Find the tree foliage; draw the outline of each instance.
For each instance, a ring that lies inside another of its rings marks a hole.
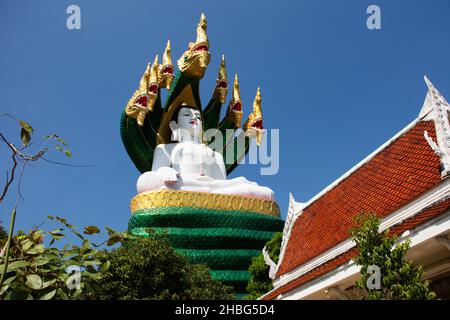
[[[254,300],[273,289],[272,281],[269,277],[269,266],[266,265],[262,253],[258,256],[253,258],[251,264],[248,269],[251,274],[251,277],[248,283],[247,288],[249,295],[245,297],[248,300]],[[272,239],[266,243],[266,247],[268,251],[269,255],[274,262],[277,263],[279,257],[282,238],[282,232],[277,232],[279,233],[275,233]]]
[[[63,224],[65,228],[60,228],[47,232],[34,228],[27,233],[20,231],[11,238],[10,253],[5,279],[0,289],[0,299],[8,300],[13,299],[41,300],[58,299],[99,299],[99,281],[103,272],[107,270],[109,263],[106,258],[106,250],[96,250],[96,246],[86,237],[96,233],[97,230],[92,230],[92,226],[85,228],[84,235],[79,232],[63,218],[49,216],[50,219],[55,219]],[[69,230],[81,239],[81,246],[67,244],[61,249],[56,246],[60,240],[66,237],[64,230]],[[0,271],[5,267],[5,257],[1,256],[0,261]],[[75,273],[69,271],[74,269]]]
[[[212,278],[207,267],[203,265],[191,264],[186,257],[175,252],[166,238],[158,235],[148,238],[131,239],[124,242],[122,246],[108,253],[108,258],[110,262],[110,267],[101,280],[102,293],[101,299],[119,299],[123,300],[136,299],[164,299],[168,300],[203,299],[229,299],[233,298],[231,287],[226,287]]]
[[[356,226],[349,231],[358,248],[359,255],[353,259],[356,264],[361,266],[361,279],[355,283],[355,287],[368,290],[368,299],[381,299],[410,300],[415,299],[419,300],[436,298],[435,293],[430,290],[428,281],[422,281],[423,271],[422,266],[414,266],[411,262],[406,259],[406,253],[410,247],[410,240],[408,240],[396,245],[397,240],[397,236],[389,236],[389,230],[385,230],[380,233],[378,232],[381,220],[373,214],[368,214],[363,212],[355,217]],[[367,269],[371,266],[376,266],[380,268],[381,276],[381,287],[379,290],[375,289],[366,289],[366,283],[370,276]]]

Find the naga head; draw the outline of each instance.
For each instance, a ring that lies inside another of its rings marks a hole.
[[[164,51],[162,63],[159,69],[159,85],[160,87],[164,87],[169,90],[171,86],[174,76],[174,67],[172,63],[171,56],[171,45],[170,40],[169,40],[166,47],[165,51]]]
[[[209,42],[206,33],[207,22],[204,14],[202,14],[197,28],[197,39],[195,43],[189,43],[188,50],[184,52],[182,56],[177,63],[180,71],[190,75],[194,77],[201,78],[203,77],[206,69],[210,61]]]
[[[158,97],[158,92],[159,88],[158,81],[158,58],[157,54],[154,61],[152,65],[149,63],[143,76],[142,76],[138,90],[136,90],[132,97],[129,101],[125,110],[128,115],[134,117],[137,121],[140,126],[143,126],[144,124],[145,117],[148,112],[153,110],[154,105]]]
[[[227,111],[227,117],[230,122],[234,123],[237,128],[241,127],[242,114],[243,116],[242,107],[242,102],[240,94],[239,83],[237,74],[236,73],[235,78],[233,84],[232,99],[231,97]]]
[[[216,80],[216,83],[213,95],[213,97],[217,102],[218,100],[221,104],[225,103],[227,94],[228,92],[228,85],[226,69],[225,64],[225,59],[223,54],[222,56],[221,65],[220,65],[218,77]]]
[[[253,105],[253,112],[249,116],[247,120],[244,125],[244,130],[246,134],[251,137],[256,137],[256,141],[259,146],[261,144],[262,138],[264,131],[263,124],[263,120],[261,108],[261,97],[260,88],[258,87],[257,93],[254,100]]]

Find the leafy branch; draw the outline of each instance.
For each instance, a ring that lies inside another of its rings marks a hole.
[[[11,219],[8,237],[5,247],[0,252],[0,256],[6,255],[0,279],[0,289],[3,285],[8,268],[10,250],[18,203],[22,197],[21,190],[21,183],[25,169],[28,163],[37,161],[42,158],[48,150],[47,145],[50,140],[55,140],[64,146],[68,144],[56,134],[44,137],[44,142],[40,149],[35,153],[25,153],[24,150],[30,145],[31,137],[34,131],[31,125],[27,122],[16,118],[9,114],[2,114],[0,117],[8,117],[16,121],[21,126],[20,138],[23,147],[18,147],[7,139],[4,134],[0,132],[0,140],[5,143],[11,152],[12,166],[10,170],[6,170],[6,180],[5,184],[1,190],[0,197],[0,203],[3,202],[16,177],[16,172],[20,161],[22,164],[17,186],[18,198],[11,215]],[[70,150],[67,150],[57,144],[54,148],[59,151],[63,151],[67,157],[71,156]]]

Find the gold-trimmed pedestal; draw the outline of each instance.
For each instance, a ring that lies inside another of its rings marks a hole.
[[[200,192],[172,190],[160,190],[158,191],[144,192],[137,195],[132,199],[130,205],[132,214],[141,209],[149,209],[163,207],[189,207],[211,209],[222,210],[245,211],[254,212],[279,217],[280,213],[278,204],[274,201],[258,199],[243,196],[219,194]]]

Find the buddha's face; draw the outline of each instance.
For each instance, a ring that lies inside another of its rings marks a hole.
[[[191,137],[199,137],[202,130],[202,126],[201,115],[199,111],[195,109],[186,107],[181,107],[178,113],[177,123],[171,122],[170,126],[172,130],[179,129],[180,134],[185,138],[189,138],[185,135],[189,135]]]

